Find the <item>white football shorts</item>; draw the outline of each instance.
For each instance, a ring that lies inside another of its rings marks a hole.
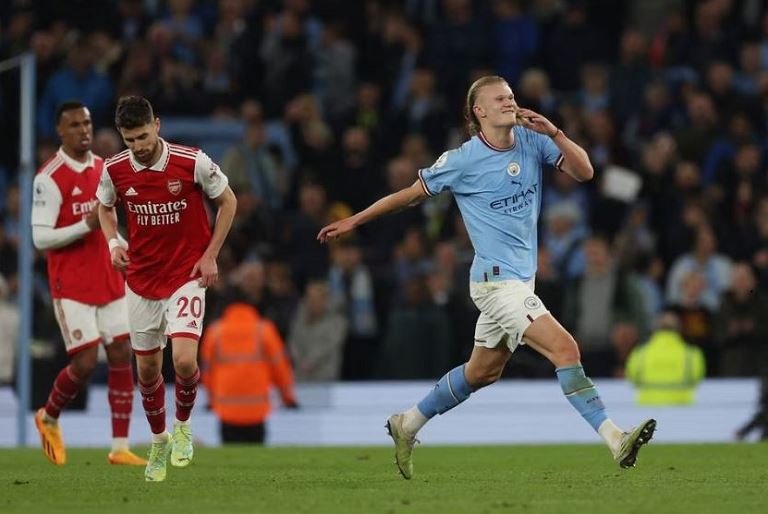
[[[67,352],[70,356],[84,349],[102,342],[107,345],[116,340],[127,338],[129,334],[128,316],[126,298],[122,297],[103,306],[98,306],[86,304],[69,299],[53,299],[55,316],[61,331]]]
[[[470,297],[481,312],[477,320],[474,339],[474,345],[490,348],[496,348],[503,340],[511,352],[520,344],[524,344],[523,335],[532,322],[540,316],[549,312],[542,302],[534,292],[535,279],[524,282],[516,280],[511,280],[491,282],[470,282]]]
[[[196,279],[186,283],[174,292],[169,298],[158,300],[152,300],[139,296],[126,285],[126,293],[131,340],[134,352],[138,354],[151,354],[164,348],[168,338],[181,337],[199,340],[202,331],[205,308],[205,288],[201,287]]]

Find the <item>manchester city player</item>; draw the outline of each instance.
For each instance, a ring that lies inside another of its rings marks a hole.
[[[537,256],[537,226],[542,194],[542,164],[548,164],[580,181],[590,180],[594,173],[586,152],[546,118],[535,112],[518,106],[507,82],[499,76],[485,76],[474,82],[467,92],[466,116],[472,138],[458,148],[444,152],[430,168],[419,170],[419,179],[411,186],[382,198],[361,212],[324,227],[317,236],[320,243],[338,237],[380,216],[416,204],[447,189],[454,195],[475,250],[475,256],[470,273],[470,295],[480,311],[476,326],[473,351],[468,362],[448,372],[420,402],[405,412],[393,415],[386,422],[395,444],[396,463],[404,478],[411,479],[413,472],[412,454],[417,433],[428,420],[453,408],[468,398],[471,393],[498,380],[505,365],[519,344],[527,344],[552,362],[565,397],[603,439],[622,468],[634,467],[639,449],[651,439],[656,425],[655,419],[648,419],[629,432],[623,430],[607,417],[605,407],[593,383],[584,373],[576,341],[548,311],[534,291]]]

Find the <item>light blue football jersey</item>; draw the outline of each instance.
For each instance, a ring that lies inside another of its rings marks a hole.
[[[470,280],[479,282],[515,279],[525,281],[534,277],[537,263],[537,227],[542,195],[542,165],[546,163],[559,167],[563,157],[551,138],[519,126],[514,126],[514,145],[508,149],[499,149],[489,144],[481,134],[473,137],[458,148],[443,153],[431,167],[419,170],[419,179],[428,195],[433,196],[445,190],[451,191],[455,198],[475,250],[475,256],[470,273]]]

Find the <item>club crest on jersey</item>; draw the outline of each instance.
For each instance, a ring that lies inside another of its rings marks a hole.
[[[507,172],[509,176],[514,177],[518,175],[519,175],[521,169],[519,164],[515,162],[511,162],[507,167]]]
[[[177,195],[181,192],[182,188],[182,184],[180,180],[178,179],[174,179],[172,180],[168,180],[167,185],[168,190],[171,194],[176,195]]]

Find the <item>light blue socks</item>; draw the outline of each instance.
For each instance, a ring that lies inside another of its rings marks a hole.
[[[418,403],[417,407],[420,413],[429,420],[437,414],[442,414],[453,408],[467,399],[470,395],[472,391],[466,380],[464,373],[466,363],[453,369],[444,375],[438,382],[431,392]]]
[[[583,366],[579,365],[564,367],[556,369],[557,376],[562,389],[567,399],[588,423],[597,431],[600,426],[607,418],[605,411],[605,407],[593,383],[584,373]]]

